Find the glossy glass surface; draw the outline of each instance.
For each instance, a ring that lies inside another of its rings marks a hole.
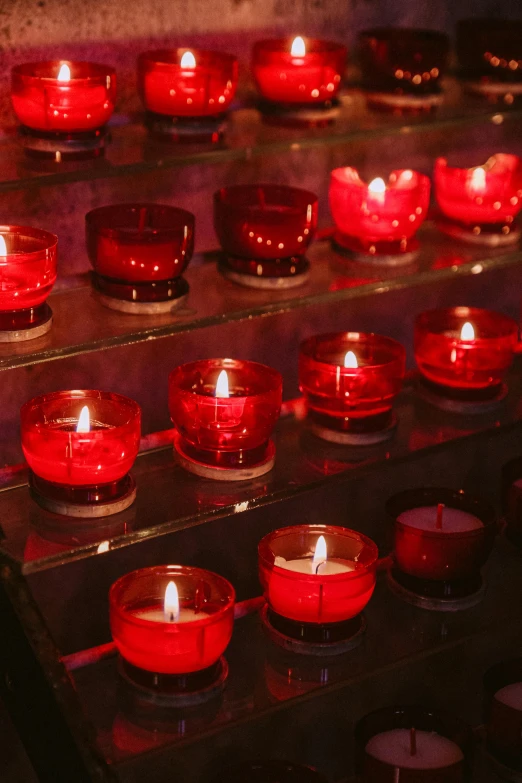
[[[12,311],[38,307],[46,300],[56,280],[57,274],[57,249],[58,237],[47,231],[31,227],[11,225],[0,225],[0,234],[5,244],[6,254],[0,253],[0,311]]]
[[[457,53],[461,67],[467,76],[482,79],[493,82],[506,82],[506,85],[520,83],[522,79],[522,21],[514,19],[500,18],[475,18],[460,20],[457,24]]]

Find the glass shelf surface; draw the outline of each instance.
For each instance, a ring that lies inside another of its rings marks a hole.
[[[512,248],[495,249],[461,243],[443,235],[429,220],[418,233],[421,246],[418,259],[409,266],[387,268],[369,263],[358,263],[336,253],[327,239],[315,242],[307,253],[311,264],[310,278],[302,287],[278,291],[267,291],[245,288],[224,279],[216,267],[217,253],[212,259],[188,269],[186,276],[190,289],[187,306],[173,314],[146,316],[122,314],[104,307],[89,284],[51,294],[48,301],[53,311],[53,328],[42,337],[24,342],[0,345],[0,371],[152,340],[228,322],[245,320],[318,304],[328,304],[453,278],[457,275],[468,276],[494,269],[517,265],[522,261],[522,253],[515,244]]]
[[[275,431],[276,460],[274,469],[264,477],[248,482],[216,482],[200,479],[187,473],[176,463],[171,446],[140,455],[132,471],[137,483],[137,501],[126,511],[99,521],[76,522],[70,518],[57,518],[44,512],[31,500],[24,470],[16,476],[17,486],[7,485],[0,491],[0,554],[27,574],[33,573],[144,541],[293,497],[336,480],[378,469],[392,461],[400,462],[414,455],[418,457],[465,439],[478,439],[485,434],[510,430],[522,421],[522,375],[519,368],[510,377],[508,394],[504,405],[495,414],[463,417],[451,417],[422,401],[418,396],[416,376],[410,377],[395,406],[399,426],[392,440],[374,447],[361,449],[333,446],[319,440],[310,433],[303,418],[302,400],[295,403],[293,414],[282,417]]]
[[[481,100],[465,94],[456,79],[448,78],[444,84],[445,102],[436,113],[404,117],[367,110],[364,93],[353,88],[342,95],[338,117],[332,125],[322,128],[283,128],[268,124],[253,103],[235,107],[229,116],[224,142],[217,146],[173,145],[151,139],[141,118],[114,117],[110,129],[110,138],[104,158],[74,163],[34,162],[27,158],[21,146],[17,128],[6,129],[0,139],[0,192],[67,183],[134,175],[156,170],[201,163],[207,164],[250,160],[254,157],[326,145],[332,146],[406,133],[419,133],[451,127],[464,127],[486,123],[519,122],[522,117],[522,108],[496,108]]]

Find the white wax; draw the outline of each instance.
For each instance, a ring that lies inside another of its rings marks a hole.
[[[135,617],[155,622],[166,623],[171,622],[172,624],[189,623],[201,619],[205,615],[201,612],[196,613],[194,609],[186,608],[180,609],[179,616],[176,620],[171,621],[162,608],[152,608],[133,612]]]
[[[355,570],[355,564],[351,561],[332,559],[320,563],[318,568],[314,566],[312,557],[290,560],[289,562],[282,557],[276,556],[274,563],[275,565],[295,572],[306,574],[329,575],[351,572]]]
[[[407,526],[420,530],[432,532],[464,533],[484,527],[482,521],[477,517],[467,512],[445,506],[442,511],[442,528],[437,528],[436,524],[437,516],[437,506],[422,506],[405,511],[398,516],[398,521]]]
[[[367,754],[384,763],[396,768],[415,769],[439,769],[453,765],[463,760],[463,754],[459,746],[449,739],[434,732],[416,731],[416,754],[411,756],[410,747],[410,729],[395,729],[374,735],[370,740],[365,749]]]
[[[518,682],[505,686],[495,693],[494,698],[501,703],[520,711],[522,711],[522,682]]]

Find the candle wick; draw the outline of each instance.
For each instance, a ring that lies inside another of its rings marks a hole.
[[[262,188],[258,188],[258,197],[261,210],[265,210],[266,209],[266,205],[265,194]]]
[[[171,610],[169,618],[170,622],[174,622],[174,612],[172,611]]]
[[[415,756],[417,752],[416,730],[413,726],[410,730],[410,754],[411,756]]]
[[[319,569],[324,563],[326,561],[322,561],[318,563],[315,569],[315,575],[318,575]]]
[[[394,770],[394,776],[393,783],[400,783],[400,771],[401,771],[399,767],[395,767]]]
[[[436,527],[436,529],[437,529],[441,530],[443,526],[443,511],[445,507],[444,503],[439,503],[437,506]]]
[[[138,231],[140,235],[144,232],[145,225],[147,218],[147,212],[148,212],[146,207],[142,207],[140,210],[139,219]]]

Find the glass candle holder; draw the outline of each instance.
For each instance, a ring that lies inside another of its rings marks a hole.
[[[195,217],[187,211],[166,205],[144,203],[134,204],[130,203],[103,207],[90,211],[86,216],[86,238],[88,255],[94,270],[94,283],[103,303],[115,310],[137,314],[169,312],[183,304],[189,289],[188,284],[182,277],[193,254]]]
[[[299,385],[307,403],[308,415],[313,432],[320,437],[331,442],[364,445],[381,441],[391,436],[395,426],[392,409],[394,399],[401,389],[405,370],[405,350],[399,343],[390,338],[368,333],[344,332],[319,335],[307,339],[300,345],[299,362]]]
[[[439,228],[449,235],[467,242],[492,246],[500,246],[514,243],[520,238],[520,231],[516,225],[516,218],[522,206],[522,160],[514,155],[499,153],[490,157],[483,166],[468,168],[457,168],[448,166],[447,160],[443,158],[436,159],[434,174],[435,188],[437,201],[443,216],[438,222]]]
[[[122,576],[112,585],[109,595],[110,622],[113,639],[122,658],[124,676],[138,687],[160,694],[182,697],[196,694],[209,697],[223,687],[228,669],[222,656],[232,636],[234,617],[235,591],[230,583],[221,576],[202,569],[175,565],[161,565],[141,569]]]
[[[153,132],[173,139],[216,140],[222,131],[221,120],[229,109],[235,95],[238,81],[238,62],[236,57],[222,52],[178,48],[149,51],[141,54],[138,59],[138,87],[141,99],[148,113],[147,123]]]
[[[257,42],[253,47],[252,70],[257,88],[268,109],[280,109],[293,111],[297,109],[330,108],[339,90],[346,63],[347,50],[345,46],[333,42],[297,37],[298,38],[268,39]]]
[[[505,534],[514,545],[520,548],[522,547],[522,457],[518,457],[506,463],[502,468],[502,506],[503,514],[506,525],[505,530]]]
[[[315,770],[307,766],[279,760],[269,760],[265,761],[258,761],[246,762],[236,767],[227,769],[218,775],[212,783],[328,783],[325,777]]]
[[[31,227],[11,225],[2,225],[0,229],[0,342],[13,342],[36,338],[46,333],[52,326],[52,312],[46,300],[56,280],[57,272],[57,236],[49,232]]]
[[[491,553],[497,531],[497,525],[494,510],[488,503],[467,493],[446,488],[429,487],[404,491],[392,497],[385,507],[392,520],[393,526],[395,569],[391,573],[392,587],[396,587],[401,597],[425,608],[442,609],[466,608],[478,602],[483,597],[481,570]]]
[[[171,418],[177,430],[175,448],[184,468],[203,477],[221,480],[245,480],[265,474],[274,466],[275,448],[270,438],[280,412],[282,397],[282,377],[276,370],[258,363],[228,359],[210,359],[197,361],[177,367],[169,376],[169,407]]]
[[[387,183],[381,178],[374,179],[369,184],[363,181],[355,167],[343,167],[332,170],[329,193],[330,208],[335,225],[334,247],[359,260],[396,266],[410,263],[417,257],[418,245],[415,234],[425,219],[428,211],[430,195],[430,181],[428,177],[411,170],[396,170],[391,173]]]
[[[440,84],[447,68],[450,45],[448,36],[441,32],[433,30],[393,27],[381,27],[363,31],[359,35],[358,44],[359,56],[368,102],[375,108],[396,111],[429,111],[437,107],[442,101]]]
[[[486,96],[492,103],[501,102],[510,106],[522,92],[522,21],[514,19],[484,18],[471,18],[458,21],[456,31],[456,48],[462,76],[466,81],[466,85],[471,91]]]
[[[518,338],[518,326],[515,321],[504,315],[479,308],[456,307],[423,312],[416,318],[414,333],[414,354],[421,375],[422,393],[430,402],[448,410],[472,413],[486,412],[497,405],[507,391],[502,379],[513,361],[513,354]]]
[[[263,538],[258,547],[259,577],[267,603],[263,615],[264,623],[273,641],[295,652],[328,652],[328,647],[337,652],[344,652],[361,640],[362,621],[361,614],[373,594],[376,580],[377,546],[370,539],[355,531],[345,528],[322,525],[297,525],[274,531]]]
[[[135,483],[129,473],[138,453],[140,437],[141,411],[138,403],[121,395],[94,390],[55,391],[31,400],[21,408],[21,431],[23,452],[31,471],[30,482],[33,498],[44,508],[55,513],[84,517],[97,517],[119,512],[131,505],[136,495]]]
[[[496,664],[487,671],[484,677],[485,709],[485,721],[488,748],[495,758],[502,764],[515,771],[522,772],[522,658],[516,658]]]
[[[104,127],[113,113],[116,95],[116,72],[111,67],[94,63],[56,60],[15,66],[12,70],[11,85],[11,98],[14,111],[20,123],[26,152],[38,156],[53,157],[59,162],[63,156],[71,157],[96,156],[103,150],[104,138]]]
[[[364,783],[389,783],[402,778],[409,783],[464,783],[471,780],[471,764],[473,748],[473,736],[471,730],[452,715],[419,707],[404,707],[398,706],[378,710],[367,715],[358,722],[355,729],[357,764]]]
[[[225,276],[242,285],[259,288],[287,288],[302,284],[307,281],[309,265],[305,255],[317,228],[318,200],[316,195],[308,191],[285,186],[260,184],[222,188],[214,194],[214,228],[225,254],[222,269]]]

